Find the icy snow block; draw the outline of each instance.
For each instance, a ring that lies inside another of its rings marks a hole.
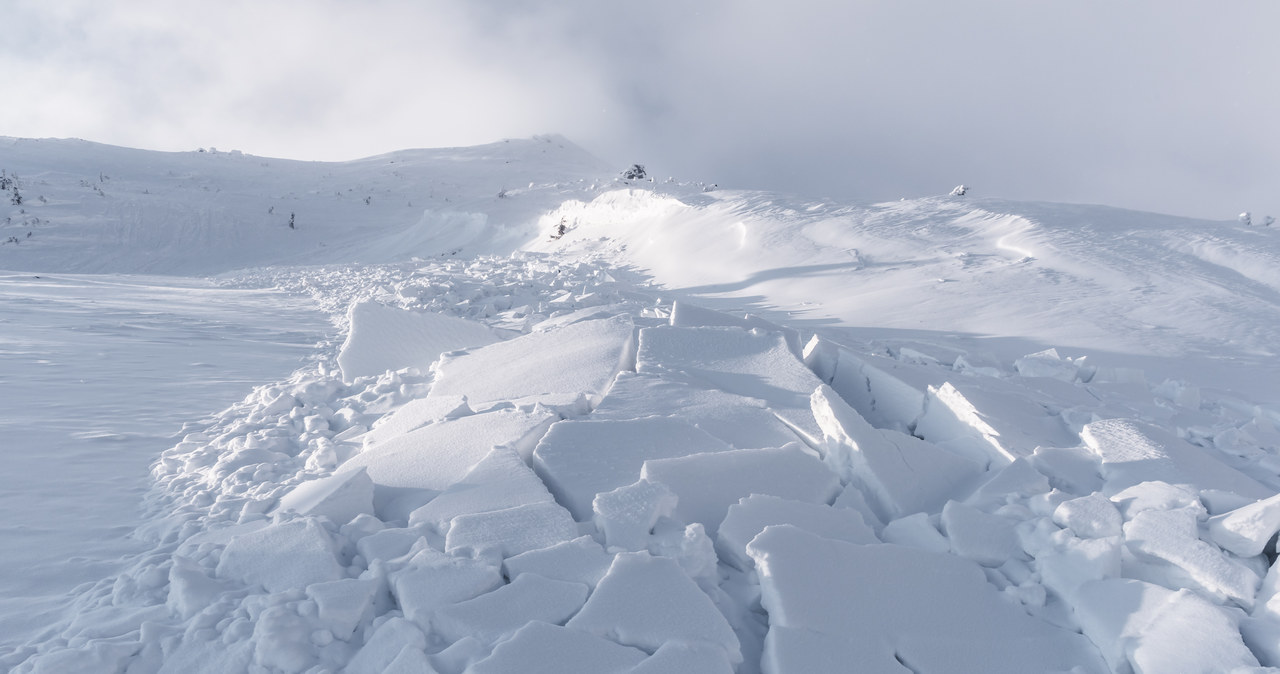
[[[351,659],[343,671],[347,674],[382,674],[400,654],[405,649],[423,650],[426,645],[426,639],[421,629],[408,620],[398,617],[392,617],[378,627]]]
[[[924,392],[928,386],[939,383],[939,375],[937,371],[870,354],[858,355],[830,341],[815,336],[806,347],[804,362],[827,384],[875,427],[904,431],[913,425],[924,409]]]
[[[1056,349],[1051,348],[1046,350],[1024,356],[1015,360],[1014,367],[1020,376],[1027,377],[1044,377],[1056,379],[1067,382],[1074,382],[1078,377],[1078,366],[1072,361],[1061,358]]]
[[[824,461],[844,479],[856,483],[869,498],[872,509],[881,521],[890,521],[914,512],[937,512],[947,500],[962,495],[983,471],[979,464],[906,434],[874,428],[824,383],[812,393],[812,407],[825,436],[822,446]]]
[[[1070,494],[1084,496],[1101,489],[1104,483],[1100,471],[1099,458],[1089,450],[1083,447],[1074,446],[1069,448],[1039,447],[1027,460],[1041,473],[1046,476],[1051,487]]]
[[[422,427],[445,420],[458,418],[473,414],[464,396],[428,396],[409,401],[393,412],[379,419],[371,429],[363,435],[361,439],[366,447],[384,442]]]
[[[754,494],[731,506],[719,527],[715,547],[722,561],[744,571],[753,568],[753,562],[746,552],[746,545],[768,525],[789,524],[819,536],[861,544],[872,544],[880,541],[858,512],[850,509],[837,508],[813,502],[785,499],[774,496]]]
[[[782,334],[757,330],[746,331],[734,328],[676,328],[663,327],[640,329],[636,371],[642,374],[656,374],[762,400],[771,407],[781,420],[802,436],[808,444],[815,445],[822,437],[809,408],[808,396],[820,382],[816,377],[791,350]]]
[[[594,402],[600,399],[619,370],[628,368],[634,327],[629,316],[586,321],[543,332],[536,332],[467,352],[446,354],[435,366],[436,376],[429,395],[465,395],[473,405],[488,401],[515,400],[553,394],[587,394]]]
[[[670,517],[674,514],[678,499],[664,484],[641,480],[635,483],[597,494],[593,502],[593,522],[609,547],[634,551],[646,548],[654,526],[661,517]]]
[[[357,552],[369,563],[375,560],[391,560],[407,554],[419,540],[423,538],[423,532],[417,529],[409,528],[390,528],[375,532],[363,537],[356,541]]]
[[[516,451],[508,447],[496,447],[469,471],[462,480],[452,485],[425,505],[409,513],[409,526],[425,524],[442,533],[447,530],[450,522],[457,516],[500,510],[522,505],[552,502],[553,498],[543,483],[524,462]]]
[[[534,443],[557,418],[550,413],[528,413],[510,409],[504,409],[430,425],[368,448],[339,467],[338,474],[365,468],[373,482],[380,487],[425,489],[441,491],[458,482],[496,446],[507,446],[518,452]]]
[[[272,593],[301,588],[311,584],[342,579],[345,574],[336,557],[333,541],[321,525],[314,519],[305,518],[271,526],[233,537],[221,554],[216,570],[217,577],[238,580],[248,585],[259,585]]]
[[[584,584],[594,588],[605,574],[612,563],[613,555],[606,552],[601,545],[589,536],[582,536],[552,546],[515,555],[504,560],[502,567],[505,575],[512,580],[525,573],[534,573],[548,578]]]
[[[941,525],[950,542],[952,553],[989,568],[999,567],[1010,559],[1021,555],[1022,551],[1014,532],[1014,522],[1006,518],[985,513],[972,507],[956,501],[949,501],[942,510]]]
[[[1112,419],[1089,423],[1080,433],[1086,444],[1101,460],[1105,483],[1104,494],[1111,495],[1135,484],[1156,480],[1178,485],[1185,485],[1197,490],[1213,489],[1231,492],[1256,500],[1274,496],[1273,491],[1253,479],[1217,460],[1202,448],[1196,447],[1168,432],[1149,424],[1127,419]]]
[[[1035,557],[1042,584],[1071,605],[1077,603],[1077,590],[1087,582],[1120,577],[1122,568],[1121,538],[1116,536],[1107,538],[1082,539],[1065,536],[1053,541],[1050,547],[1036,551]]]
[[[685,573],[676,561],[665,557],[654,557],[644,552],[617,554],[606,576],[602,579],[580,612],[567,622],[566,627],[590,633],[653,653],[666,642],[676,640],[711,643],[723,650],[732,665],[737,666],[743,660],[738,638],[723,615],[707,595]]]
[[[328,476],[302,483],[281,498],[272,512],[277,513],[295,512],[307,516],[326,517],[334,523],[340,525],[345,524],[360,514],[373,514],[374,483],[363,468]]]
[[[452,557],[429,548],[425,548],[414,557],[416,565],[395,572],[390,578],[392,591],[404,616],[412,620],[425,631],[429,632],[431,628],[431,619],[436,611],[446,606],[472,598],[501,586],[503,582],[497,567],[484,562],[468,558]]]
[[[701,522],[709,535],[714,537],[730,506],[753,494],[762,494],[826,505],[840,492],[839,478],[821,461],[795,443],[784,448],[735,450],[668,459],[653,459],[645,462],[641,474],[642,478],[665,485],[677,496],[675,518],[687,523]]]
[[[1236,509],[1221,515],[1209,519],[1209,531],[1213,541],[1222,547],[1242,557],[1251,557],[1262,553],[1266,545],[1280,529],[1280,494]]]
[[[628,674],[733,674],[734,670],[723,650],[713,645],[701,642],[669,641],[661,646],[654,654],[631,670]]]
[[[533,454],[533,468],[559,502],[567,508],[578,521],[588,521],[592,514],[592,503],[596,494],[637,482],[645,460],[678,457],[707,452],[729,451],[729,445],[684,421],[664,416],[624,421],[564,420],[553,425],[539,443]]]
[[[372,618],[374,598],[379,589],[379,581],[371,578],[363,579],[348,578],[329,582],[312,584],[306,588],[307,596],[316,603],[319,624],[333,634],[335,638],[346,641],[350,639],[358,625],[366,618]]]
[[[1114,504],[1099,492],[1091,495],[1066,501],[1058,505],[1053,514],[1053,521],[1060,526],[1069,529],[1079,538],[1102,538],[1121,535],[1123,520]]]
[[[826,662],[858,662],[859,671],[967,671],[1010,674],[1065,670],[1078,666],[1089,672],[1106,671],[1091,644],[1082,636],[1029,616],[1021,607],[1002,598],[978,566],[966,560],[895,545],[859,545],[820,537],[788,525],[769,526],[748,545],[747,552],[755,561],[761,589],[761,604],[768,612],[770,629],[762,659],[779,672],[841,671],[816,665]],[[901,664],[915,662],[944,663],[942,668],[903,669]],[[946,668],[947,661],[963,663],[963,667]],[[1035,645],[1026,648],[1010,646],[1023,642]],[[782,627],[780,638],[772,633]]]
[[[1126,546],[1138,557],[1166,562],[1182,569],[1191,580],[1210,595],[1231,600],[1247,610],[1252,608],[1261,580],[1255,572],[1239,562],[1227,557],[1214,546],[1199,539],[1196,512],[1190,509],[1183,508],[1169,511],[1149,510],[1140,513],[1123,527]]]
[[[1013,390],[1001,380],[980,379],[956,384],[949,382],[928,388],[923,411],[915,428],[915,433],[925,439],[963,453],[976,460],[984,459],[996,466],[1002,466],[1019,457],[1028,456],[1039,446],[1070,446],[1077,442],[1076,438],[1067,428],[1059,416],[1050,414],[1024,390]]]
[[[1048,493],[1051,489],[1048,479],[1034,468],[1026,459],[1020,457],[1002,468],[966,499],[965,503],[985,511],[990,512],[1011,502],[1022,501],[1033,495]]]
[[[764,401],[652,375],[621,372],[600,404],[592,413],[592,419],[603,420],[633,419],[650,416],[667,416],[681,418],[738,449],[749,448],[776,447],[799,439],[796,433],[779,419]]]
[[[373,301],[352,303],[348,310],[349,332],[337,358],[345,382],[349,383],[361,376],[379,376],[389,370],[415,367],[425,370],[444,352],[496,342],[499,338],[486,326],[477,322],[439,314],[415,312],[386,306]]]
[[[1258,661],[1242,640],[1237,619],[1230,612],[1212,604],[1188,590],[1173,591],[1137,580],[1114,578],[1086,583],[1080,588],[1074,610],[1076,621],[1105,658],[1112,671],[1132,671],[1139,674],[1166,672],[1205,674],[1230,671],[1237,667],[1257,667]]]
[[[626,672],[644,660],[647,654],[639,649],[628,647],[589,633],[534,621],[521,628],[512,638],[497,645],[492,654],[468,667],[463,674],[509,674],[513,672],[524,674],[613,674]]]
[[[529,572],[516,578],[509,584],[475,598],[440,609],[433,620],[434,631],[450,642],[471,636],[487,644],[492,644],[514,633],[529,622],[540,621],[552,624],[563,624],[583,606],[589,591],[587,585],[549,579]]]
[[[497,561],[525,552],[539,549],[576,538],[579,534],[577,525],[567,510],[555,502],[544,502],[517,506],[501,510],[457,516],[453,519],[445,539],[445,550],[450,554],[464,554],[479,558],[489,558]]]
[[[884,542],[941,554],[950,553],[952,544],[938,530],[933,524],[928,515],[924,513],[915,513],[910,515],[894,520],[884,527],[880,535]]]
[[[690,304],[684,301],[678,300],[673,302],[669,323],[670,327],[736,327],[746,330],[757,328],[766,331],[782,332],[794,354],[799,358],[802,352],[799,331],[789,328],[784,328],[761,318],[748,314],[740,317]]]

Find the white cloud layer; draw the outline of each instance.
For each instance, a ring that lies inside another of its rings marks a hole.
[[[722,184],[871,200],[944,193],[962,181],[982,195],[1097,203],[1223,219],[1245,209],[1280,215],[1280,125],[1274,122],[1280,82],[1280,4],[1267,0],[1203,3],[989,0],[962,3],[891,0],[849,2],[740,0],[534,3],[517,0],[283,0],[173,1],[10,0],[0,21],[1,135],[74,137],[145,148],[180,149],[207,146],[302,159],[345,159],[409,147],[463,145],[546,132],[561,132],[620,166],[638,160],[659,174]]]

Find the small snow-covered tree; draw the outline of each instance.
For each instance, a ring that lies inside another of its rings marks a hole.
[[[1269,227],[1275,223],[1275,218],[1269,215],[1264,217],[1262,224]]]
[[[968,190],[967,186],[962,184],[957,186],[950,192],[950,196],[965,196]]]
[[[634,164],[631,168],[623,172],[623,178],[627,180],[643,180],[648,176],[645,167],[640,164]]]
[[[11,198],[11,204],[16,206],[20,206],[23,202],[23,198],[16,186],[14,185]]]
[[[1247,226],[1252,225],[1251,216],[1251,212],[1246,211],[1239,214],[1238,219],[1241,223]]]

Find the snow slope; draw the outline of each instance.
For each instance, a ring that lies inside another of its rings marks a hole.
[[[812,203],[774,194],[705,190],[699,183],[623,181],[559,136],[466,149],[405,152],[343,164],[296,163],[222,153],[153,154],[70,141],[0,140],[0,169],[17,176],[24,203],[11,205],[0,267],[28,271],[216,273],[224,288],[271,289],[309,298],[349,336],[321,347],[315,362],[197,424],[157,459],[138,539],[146,550],[79,592],[63,620],[0,659],[16,671],[818,672],[1255,671],[1280,665],[1275,535],[1280,529],[1280,395],[1275,348],[1280,342],[1280,243],[1274,230],[1100,208],[947,197],[871,205]]]

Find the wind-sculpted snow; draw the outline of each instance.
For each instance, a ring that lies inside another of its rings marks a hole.
[[[1280,414],[1265,384],[1234,389],[1224,374],[1208,386],[1157,353],[1127,354],[1145,328],[1090,342],[1129,300],[1109,295],[1091,303],[1073,296],[1085,287],[1117,289],[1148,273],[1157,301],[1205,300],[1168,278],[1197,268],[1141,217],[1124,235],[1115,212],[1096,210],[1004,214],[995,201],[979,208],[957,197],[849,209],[775,201],[772,196],[670,189],[616,191],[543,209],[536,239],[497,256],[438,254],[396,264],[260,268],[220,279],[226,285],[276,287],[311,296],[350,337],[287,380],[265,386],[188,432],[156,461],[142,538],[152,547],[121,573],[81,590],[74,615],[52,635],[0,660],[16,672],[759,672],[1246,672],[1280,668],[1280,573],[1275,565],[1280,481]],[[1260,363],[1274,307],[1260,290],[1198,317],[1171,316],[1151,349],[1182,345],[1174,360],[1189,362],[1212,341],[1196,321],[1227,317],[1247,339],[1217,353],[1232,368]],[[1096,239],[1115,248],[1085,256],[1064,231],[1083,216],[1114,219]],[[1156,250],[1175,268],[1127,268],[1140,250]],[[1229,294],[1246,286],[1201,268],[1217,289]],[[1266,286],[1257,265],[1239,274]],[[954,318],[957,333],[933,329]],[[959,334],[980,324],[986,337]]]

